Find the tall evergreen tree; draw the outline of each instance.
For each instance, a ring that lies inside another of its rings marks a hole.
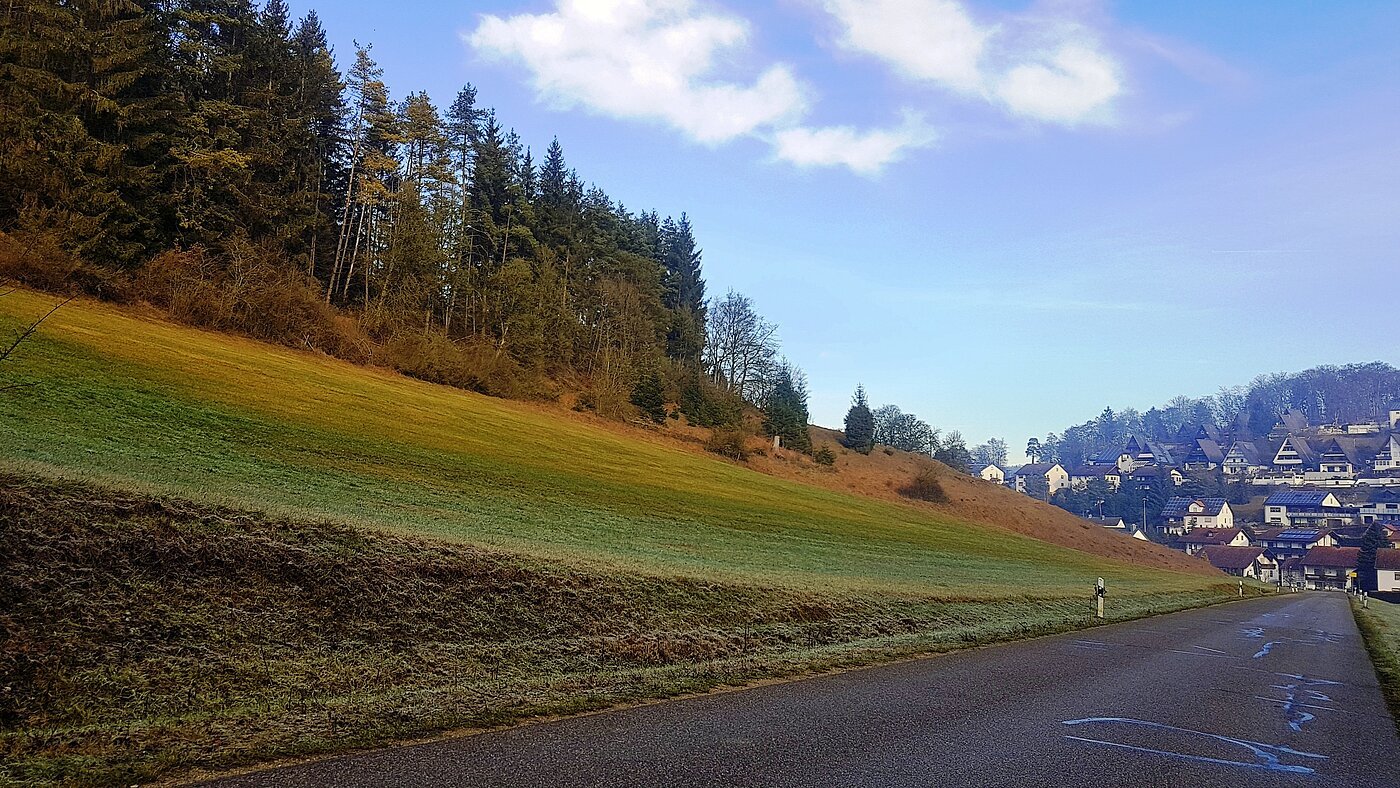
[[[785,363],[780,366],[774,387],[764,408],[764,428],[767,435],[780,437],[784,446],[802,452],[810,451],[811,445],[808,423],[807,393],[805,383],[799,373],[795,373],[791,366]]]
[[[863,386],[858,385],[853,397],[852,403],[845,418],[845,445],[849,448],[867,455],[873,448],[875,435],[875,420],[869,405],[867,396]]]
[[[1377,577],[1376,566],[1377,554],[1379,550],[1391,547],[1380,524],[1373,521],[1364,533],[1357,559],[1357,583],[1361,590],[1372,592],[1377,590]]]

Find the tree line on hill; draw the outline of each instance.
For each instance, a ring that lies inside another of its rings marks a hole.
[[[707,299],[701,250],[689,217],[630,210],[570,168],[557,139],[538,157],[466,84],[445,108],[420,91],[394,101],[368,46],[358,46],[343,75],[315,11],[293,21],[284,0],[72,0],[15,0],[0,14],[0,273],[35,286],[153,302],[180,320],[397,368],[410,375],[503,396],[537,396],[554,383],[582,391],[578,405],[613,417],[635,413],[664,421],[670,401],[695,424],[738,426],[756,407],[769,434],[807,451],[807,382],[801,371],[781,356],[776,328],[739,292]]]
[[[1004,439],[994,438],[969,449],[961,433],[955,430],[944,435],[940,429],[932,426],[914,414],[904,412],[897,405],[889,404],[871,410],[867,393],[863,386],[857,386],[844,421],[844,444],[849,448],[868,455],[879,444],[891,449],[927,455],[961,472],[967,473],[989,465],[1006,466],[1008,449]]]
[[[1400,370],[1384,362],[1337,366],[1321,366],[1300,372],[1261,375],[1246,386],[1222,388],[1214,395],[1197,398],[1177,396],[1164,405],[1141,412],[1131,408],[1117,411],[1107,407],[1097,418],[1067,428],[1062,432],[1029,439],[1026,452],[1032,462],[1053,461],[1068,467],[1082,465],[1105,451],[1123,446],[1130,434],[1156,442],[1171,442],[1184,426],[1211,425],[1227,429],[1237,436],[1266,436],[1286,410],[1301,410],[1312,424],[1349,423],[1386,419],[1388,409],[1400,401]]]

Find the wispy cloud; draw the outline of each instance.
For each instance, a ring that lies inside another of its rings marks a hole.
[[[988,102],[1013,115],[1037,121],[1071,126],[1089,122],[1109,122],[1112,101],[1125,92],[1121,66],[1104,48],[1096,31],[1063,12],[1045,11],[1001,15],[993,21],[978,21],[967,4],[954,0],[825,0],[824,6],[840,26],[839,43],[844,49],[877,58],[906,79],[938,87],[963,97]]]
[[[907,112],[902,123],[891,128],[862,130],[849,126],[836,126],[816,128],[796,127],[780,130],[774,137],[775,157],[801,167],[844,166],[859,174],[872,175],[879,173],[886,166],[902,157],[907,151],[933,145],[938,139],[937,132],[927,125],[921,116]]]

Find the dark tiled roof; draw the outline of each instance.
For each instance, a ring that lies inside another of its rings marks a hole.
[[[1379,570],[1391,570],[1400,571],[1400,549],[1392,548],[1386,549],[1378,550],[1376,556],[1376,568]]]
[[[1264,464],[1259,451],[1255,443],[1250,441],[1236,441],[1231,448],[1232,451],[1238,449],[1238,453],[1242,456],[1246,463],[1250,465],[1260,465]]]
[[[1246,568],[1262,556],[1264,552],[1261,548],[1251,547],[1217,545],[1204,548],[1202,554],[1212,566],[1224,570],[1242,570]]]
[[[1021,467],[1016,470],[1014,476],[1044,475],[1058,464],[1056,463],[1033,463]]]
[[[1205,510],[1199,514],[1207,516],[1216,516],[1220,514],[1227,501],[1223,498],[1195,498],[1176,496],[1169,499],[1164,506],[1161,516],[1168,517],[1183,517],[1190,514],[1189,509],[1192,503],[1199,502],[1203,504]]]
[[[1309,550],[1303,559],[1304,566],[1311,567],[1334,568],[1355,568],[1358,558],[1359,548],[1353,547],[1314,547]]]
[[[1204,528],[1193,528],[1179,538],[1183,544],[1203,545],[1226,545],[1243,532],[1238,529]]]

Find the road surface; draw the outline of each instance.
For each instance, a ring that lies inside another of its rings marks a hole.
[[[325,786],[356,788],[403,786],[1074,786],[1333,786],[1400,787],[1400,745],[1343,594],[1333,592],[1290,595],[1192,611],[1020,643],[828,676],[295,765],[215,782],[221,788]]]

